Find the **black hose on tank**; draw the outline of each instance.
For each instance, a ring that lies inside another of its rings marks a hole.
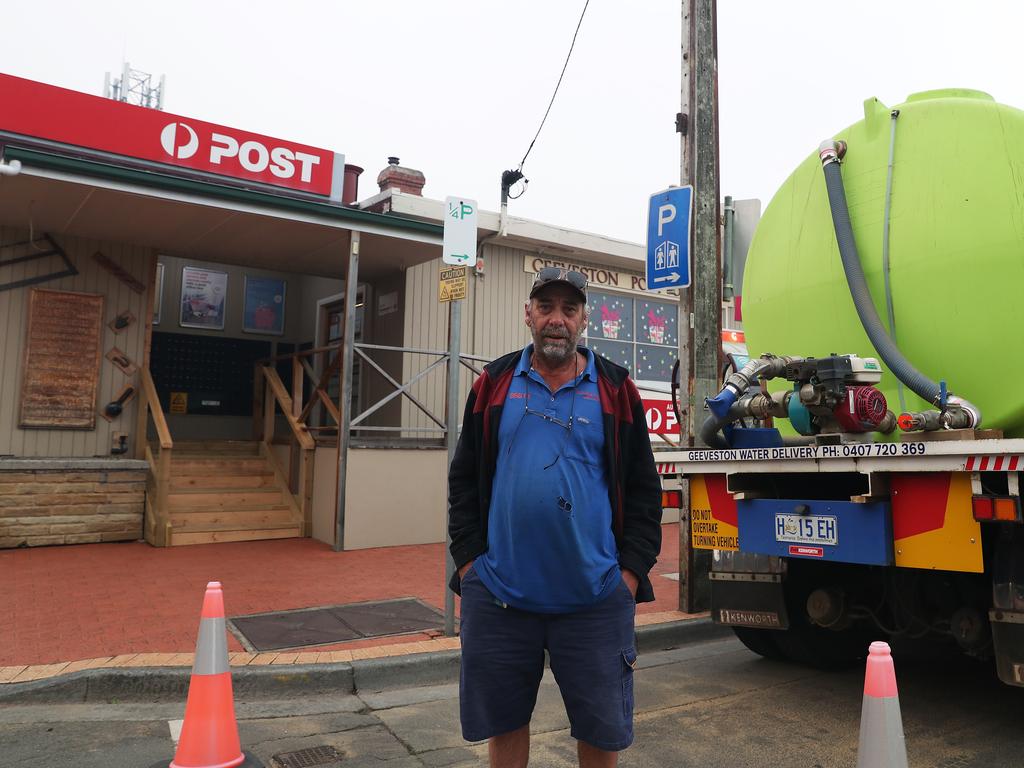
[[[864,330],[875,349],[896,378],[927,402],[938,406],[942,396],[940,385],[916,369],[907,359],[888,335],[873,303],[860,260],[853,234],[840,166],[840,154],[845,151],[845,144],[827,140],[821,146],[819,154],[822,162],[830,208],[837,242],[850,293]],[[980,413],[977,408],[961,398],[949,398],[958,405],[974,412],[980,423]]]

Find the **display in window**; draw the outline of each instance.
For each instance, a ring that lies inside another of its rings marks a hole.
[[[227,273],[198,267],[184,266],[182,274],[182,288],[179,324],[183,327],[198,328],[212,330],[223,330],[225,326],[225,303],[227,288]]]
[[[638,342],[662,345],[678,346],[678,307],[674,304],[637,300],[637,329],[636,334]]]
[[[633,298],[606,293],[591,292],[589,299],[588,339],[600,338],[615,341],[633,341]]]
[[[633,344],[621,342],[590,338],[586,345],[594,352],[632,371],[633,365]]]
[[[284,330],[285,312],[286,281],[274,278],[245,275],[244,298],[243,327],[244,332],[277,335],[282,335]]]
[[[668,382],[671,378],[671,372],[678,352],[676,348],[667,346],[661,347],[648,344],[636,344],[636,367],[633,373],[635,379],[651,381]]]

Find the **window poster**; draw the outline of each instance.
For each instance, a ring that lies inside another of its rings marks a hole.
[[[610,292],[589,291],[588,300],[589,319],[587,330],[587,345],[597,353],[629,369],[636,380],[668,382],[678,351],[678,304]]]
[[[661,302],[637,300],[636,305],[637,321],[637,342],[678,347],[678,305]]]
[[[588,338],[628,342],[633,341],[633,301],[632,297],[616,294],[595,292],[591,291],[589,299],[589,309]]]
[[[182,284],[180,318],[180,326],[213,330],[223,330],[225,326],[225,311],[227,280],[227,273],[193,266],[184,266],[182,273]]]
[[[282,335],[284,331],[285,309],[286,281],[275,278],[245,275],[243,313],[243,331],[251,333]]]

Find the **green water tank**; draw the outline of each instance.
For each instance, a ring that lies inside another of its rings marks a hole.
[[[988,94],[964,89],[946,89],[915,94],[893,109],[872,98],[864,103],[865,118],[833,137],[848,142],[842,170],[854,236],[877,311],[888,328],[883,267],[883,238],[892,113],[897,110],[889,237],[889,274],[897,343],[910,362],[935,381],[946,380],[950,390],[981,407],[984,426],[1002,428],[1008,436],[1024,436],[1024,361],[1016,334],[1024,330],[1024,111],[996,103]],[[849,292],[835,238],[821,165],[816,150],[790,175],[769,204],[755,233],[744,274],[743,317],[750,352],[811,356],[852,353],[877,357],[862,327]],[[896,379],[886,374],[881,386],[893,411],[901,412]],[[904,388],[906,408],[920,411],[928,406]]]

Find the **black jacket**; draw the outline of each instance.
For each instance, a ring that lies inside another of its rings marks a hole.
[[[648,573],[656,561],[661,546],[661,484],[656,469],[641,398],[626,369],[595,354],[605,442],[605,461],[614,530],[620,566],[635,573],[639,579],[637,602],[651,601],[655,597]],[[515,369],[522,354],[522,350],[505,355],[487,365],[474,384],[467,400],[461,433],[449,474],[449,520],[450,548],[457,570],[487,550],[488,518],[492,484],[497,458],[497,430]],[[456,572],[449,586],[458,594],[461,586]]]

